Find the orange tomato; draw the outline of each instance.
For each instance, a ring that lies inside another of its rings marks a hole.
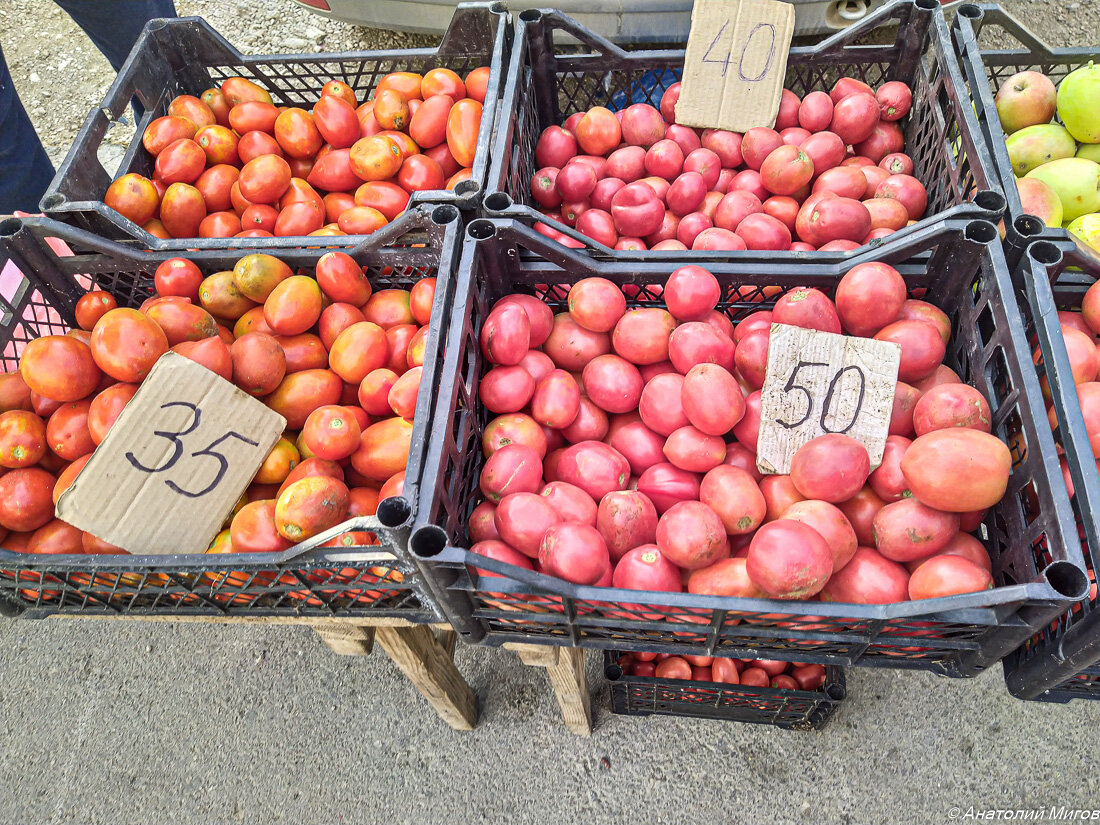
[[[292,174],[289,166],[283,158],[273,155],[266,155],[249,160],[242,169],[237,183],[241,195],[252,203],[275,203],[284,193],[290,185]]]
[[[381,92],[388,90],[398,91],[406,100],[422,97],[421,92],[422,76],[416,73],[408,72],[394,72],[383,77],[376,88],[374,99],[377,99]]]
[[[371,234],[384,226],[389,222],[381,212],[370,207],[356,206],[343,212],[339,217],[337,223],[340,230],[349,235],[364,235]]]
[[[287,155],[296,158],[310,158],[317,154],[324,142],[320,132],[314,122],[311,114],[300,108],[289,108],[281,113],[275,122],[274,133],[276,139]]]
[[[376,120],[385,130],[402,130],[408,126],[410,117],[410,111],[407,98],[398,92],[389,89],[380,91],[376,96],[373,113]]]
[[[210,213],[230,210],[233,206],[231,194],[232,187],[237,181],[239,177],[239,170],[234,166],[226,164],[217,164],[206,169],[193,184],[202,196],[206,210]]]
[[[314,106],[312,111],[315,125],[326,142],[334,148],[349,148],[362,136],[359,122],[354,108],[341,97],[324,95]]]
[[[487,89],[491,71],[490,67],[479,67],[468,74],[465,79],[465,86],[467,96],[483,104],[487,95]]]
[[[113,181],[108,188],[104,198],[104,203],[126,218],[139,225],[145,224],[156,215],[160,202],[160,196],[152,181],[136,173],[128,173]]]
[[[357,102],[355,92],[347,83],[337,80],[330,80],[324,84],[321,90],[321,97],[331,96],[342,100],[350,105],[353,109],[357,106]]]
[[[389,343],[384,330],[376,324],[366,321],[353,324],[338,334],[329,352],[329,368],[347,383],[359,385],[368,374],[385,365],[389,352]]]
[[[397,184],[386,181],[373,181],[362,184],[356,191],[354,198],[355,205],[370,207],[382,213],[386,219],[392,221],[406,209],[409,203],[410,195],[407,191]]]
[[[210,125],[216,124],[217,120],[213,111],[200,99],[191,95],[180,95],[173,99],[168,106],[168,115],[185,118],[195,124],[197,129]]]
[[[127,308],[116,308],[105,314],[93,328],[90,350],[97,366],[117,381],[137,384],[144,379],[158,358],[168,350],[169,344],[166,334],[154,321],[138,310]]]
[[[267,484],[281,484],[300,461],[300,455],[293,443],[284,437],[280,437],[261,465],[254,478],[254,483]]]
[[[237,148],[240,161],[245,164],[256,158],[266,155],[275,155],[283,158],[284,153],[281,147],[272,135],[259,131],[250,131],[244,133],[239,139]]]
[[[207,213],[205,202],[200,191],[187,183],[178,182],[170,185],[162,198],[159,217],[164,229],[174,238],[189,238],[197,236],[200,223]]]
[[[198,229],[198,236],[205,238],[228,238],[236,236],[242,229],[241,219],[233,211],[219,211],[207,215],[200,223]]]
[[[379,132],[379,136],[388,138],[395,142],[401,151],[403,159],[411,155],[419,153],[420,150],[417,144],[404,132],[392,130],[388,130]]]
[[[453,191],[458,184],[472,178],[472,169],[468,168],[464,168],[453,175],[447,180],[444,188],[449,191]]]
[[[400,167],[403,159],[401,149],[395,141],[377,135],[360,139],[351,148],[351,165],[356,174],[365,181],[386,180],[396,174]]]
[[[44,336],[28,342],[20,359],[19,369],[23,379],[32,392],[61,403],[80,400],[94,391],[99,384],[102,375],[89,347],[72,336]]]
[[[235,106],[229,111],[228,116],[229,123],[233,130],[242,135],[251,131],[259,131],[270,135],[274,133],[275,124],[280,114],[279,108],[271,104],[258,101],[246,101]]]
[[[246,101],[259,101],[269,103],[273,102],[270,94],[264,89],[255,83],[245,78],[239,77],[234,77],[224,80],[220,87],[223,94],[231,107]]]
[[[428,101],[430,97],[438,95],[447,95],[456,100],[467,97],[466,85],[458,74],[448,68],[435,68],[425,73],[421,83],[421,92],[423,100]]]
[[[413,426],[412,422],[396,416],[374,423],[364,431],[361,437],[359,447],[351,457],[351,465],[355,470],[366,478],[382,483],[406,468]]]
[[[200,99],[213,113],[218,124],[224,126],[230,126],[228,115],[231,108],[219,88],[211,88],[206,90],[201,94]]]
[[[264,302],[264,317],[271,329],[280,335],[296,335],[308,331],[318,320],[322,307],[322,293],[317,283],[312,277],[294,275],[280,282],[272,291]]]
[[[448,148],[456,161],[466,168],[472,166],[476,150],[482,112],[482,104],[472,99],[466,99],[456,102],[448,115],[446,131]]]
[[[176,116],[163,116],[152,121],[143,134],[143,145],[151,155],[156,156],[169,145],[177,140],[193,138],[198,128],[195,123],[185,118]]]

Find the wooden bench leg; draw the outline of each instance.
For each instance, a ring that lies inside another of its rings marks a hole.
[[[507,648],[515,650],[525,665],[545,668],[559,705],[564,721],[568,729],[580,736],[590,736],[592,729],[591,702],[586,678],[584,653],[583,649],[519,644],[507,644]]]
[[[368,655],[372,652],[375,633],[374,628],[345,624],[328,623],[312,626],[324,643],[334,652],[340,655]]]
[[[381,627],[375,628],[375,637],[380,645],[449,726],[456,730],[472,730],[477,720],[477,702],[468,685],[455,666],[450,653],[438,640],[433,629],[427,626],[416,626],[405,628]]]

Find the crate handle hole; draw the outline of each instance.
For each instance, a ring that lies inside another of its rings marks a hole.
[[[1075,565],[1067,561],[1054,561],[1044,571],[1044,576],[1051,587],[1062,596],[1075,601],[1081,600],[1088,594],[1091,584],[1086,573]]]
[[[829,698],[836,701],[843,701],[846,697],[846,690],[845,686],[837,683],[827,685],[825,693],[830,697]]]
[[[467,231],[470,237],[477,240],[485,240],[493,238],[496,232],[496,226],[490,221],[482,219],[471,222]]]
[[[500,212],[505,210],[511,206],[513,202],[508,194],[501,192],[494,192],[486,197],[484,201],[485,208],[491,211]]]
[[[391,528],[397,528],[406,522],[412,514],[412,509],[409,503],[402,497],[385,498],[378,506],[377,517],[384,526]]]
[[[22,222],[19,218],[11,217],[0,221],[0,237],[10,237],[15,235],[22,227]]]
[[[967,240],[985,245],[990,244],[1000,236],[997,229],[991,222],[980,220],[976,220],[967,225],[964,232],[964,236]]]
[[[1034,216],[1030,215],[1023,215],[1018,217],[1013,221],[1013,225],[1016,231],[1022,236],[1026,238],[1037,236],[1045,229],[1045,222]]]
[[[940,4],[939,0],[916,0],[915,5],[920,9],[926,11],[932,11],[939,8]]]
[[[977,20],[984,17],[984,12],[979,6],[967,3],[961,6],[956,9],[956,14],[971,20]]]
[[[1003,195],[993,190],[982,190],[975,195],[974,201],[976,205],[988,211],[1000,214],[1007,208],[1007,203]]]
[[[507,4],[503,2],[494,2],[489,6],[489,10],[493,13],[498,14],[507,14]]]
[[[523,11],[519,14],[519,18],[526,23],[531,23],[538,22],[542,17],[542,12],[538,9],[528,9]]]
[[[1028,253],[1038,262],[1045,265],[1056,265],[1062,261],[1062,252],[1055,244],[1045,241],[1040,241],[1031,245],[1028,249]]]
[[[59,193],[53,193],[43,198],[40,203],[40,207],[44,211],[48,211],[56,208],[62,205],[65,201],[64,196]]]
[[[470,180],[466,180],[458,183],[453,190],[455,194],[463,196],[476,194],[480,190],[480,186],[476,181]]]
[[[409,547],[412,553],[417,557],[423,559],[433,558],[443,551],[447,545],[447,534],[442,528],[436,525],[427,525],[417,529],[410,538]]]
[[[605,670],[605,675],[608,680],[613,682],[619,680],[623,675],[623,669],[616,663],[606,665]]]
[[[442,205],[434,209],[431,214],[431,218],[434,223],[441,226],[452,223],[459,218],[459,211],[454,205]]]

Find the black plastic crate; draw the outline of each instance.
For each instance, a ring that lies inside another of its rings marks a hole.
[[[393,616],[416,622],[438,621],[442,614],[406,546],[434,403],[433,392],[419,394],[403,496],[385,500],[376,517],[352,519],[282,553],[89,556],[40,556],[0,549],[0,611],[37,618],[56,613],[96,613],[122,615]],[[133,250],[43,217],[0,222],[0,238],[12,259],[28,277],[13,294],[0,297],[0,371],[16,370],[19,356],[27,342],[43,335],[62,334],[70,328],[74,303],[92,285],[112,293],[121,306],[137,306],[152,293],[155,267],[173,254]],[[425,277],[437,277],[437,288],[423,370],[425,387],[437,386],[461,236],[461,220],[455,206],[417,207],[393,223],[385,236],[373,236],[347,252],[364,265],[375,288],[406,287]],[[256,249],[198,252],[188,255],[206,274],[232,268],[236,260]],[[288,240],[284,249],[269,250],[293,267],[312,267],[326,249],[301,249]],[[381,544],[336,548],[319,546],[347,531],[373,531]],[[92,255],[60,256],[45,242],[50,237],[93,251]]]
[[[240,239],[158,239],[102,203],[109,183],[129,171],[151,176],[154,161],[142,145],[141,137],[150,121],[167,113],[169,102],[179,94],[198,94],[230,77],[243,76],[269,91],[276,105],[312,107],[328,79],[342,80],[351,86],[360,101],[366,100],[383,76],[394,71],[424,72],[441,66],[463,74],[482,65],[492,67],[471,180],[458,184],[453,191],[438,190],[415,193],[410,203],[449,204],[465,208],[473,206],[480,197],[488,171],[492,126],[504,87],[512,33],[508,13],[502,3],[459,3],[439,47],[407,50],[247,56],[240,53],[201,17],[150,20],[100,106],[91,111],[40,204],[48,216],[109,239],[138,242],[142,248],[160,251],[198,249],[224,250],[239,247]],[[117,172],[105,169],[97,154],[109,130],[121,130],[129,144]],[[355,245],[366,236],[292,239],[297,245],[324,244],[340,248]],[[135,96],[147,111],[135,126],[129,122],[128,105]],[[253,247],[279,246],[289,239],[252,239],[246,242]]]
[[[894,79],[908,83],[913,89],[913,109],[901,122],[906,138],[906,152],[914,159],[914,174],[928,188],[928,215],[917,226],[929,226],[948,209],[974,201],[973,217],[998,218],[1000,181],[967,97],[963,77],[952,48],[946,21],[936,0],[899,0],[871,13],[857,23],[812,46],[790,48],[785,86],[801,96],[815,90],[828,90],[840,76],[854,77],[873,85]],[[665,88],[680,79],[685,57],[684,50],[626,51],[588,30],[564,14],[550,10],[528,10],[518,14],[508,85],[501,104],[484,204],[488,215],[538,221],[582,240],[598,258],[664,260],[685,257],[691,261],[753,259],[753,252],[618,252],[591,241],[564,224],[548,218],[537,210],[528,187],[535,171],[534,148],[544,127],[561,123],[571,114],[600,104],[614,110],[639,101],[658,106]],[[772,253],[775,258],[801,262],[820,253]],[[582,43],[582,52],[554,44],[564,34]]]
[[[972,676],[990,667],[1084,596],[1087,588],[1084,564],[1041,395],[994,225],[986,221],[945,222],[911,235],[906,242],[853,256],[831,255],[795,268],[768,254],[708,266],[725,289],[719,308],[735,319],[773,304],[778,294],[798,286],[816,286],[831,294],[842,273],[859,262],[878,260],[897,266],[912,291],[921,289],[951,317],[953,336],[945,360],[990,401],[994,433],[1013,447],[1013,470],[1005,499],[987,514],[983,537],[993,563],[995,590],[925,601],[873,606],[727,598],[579,586],[470,554],[466,522],[478,499],[482,430],[491,418],[478,402],[478,382],[485,370],[477,339],[481,325],[495,299],[517,290],[532,293],[562,312],[569,284],[596,275],[641,289],[628,305],[662,305],[646,286],[661,284],[680,263],[599,262],[578,250],[567,249],[516,221],[483,219],[470,223],[458,277],[441,386],[424,476],[410,548],[431,572],[430,581],[449,620],[469,642],[498,645],[508,641],[556,645],[653,650],[661,652],[924,669],[955,676]],[[651,619],[622,617],[639,614],[639,603]],[[502,575],[478,576],[473,567]]]
[[[1064,229],[1047,227],[1042,220],[1024,212],[1016,186],[1015,178],[993,98],[1002,83],[1017,72],[1032,70],[1042,72],[1057,85],[1072,71],[1100,58],[1100,45],[1090,47],[1053,49],[998,5],[969,3],[957,7],[951,32],[973,101],[978,120],[1007,203],[1005,220],[1010,264],[1018,259],[1027,243],[1037,238],[1058,241],[1072,241],[1073,237]],[[982,48],[991,38],[1013,41],[1019,48]]]
[[[1100,599],[1097,595],[1095,577],[1100,570],[1100,479],[1080,407],[1057,310],[1079,310],[1083,295],[1100,275],[1100,263],[1071,241],[1037,241],[1027,246],[1015,272],[1018,301],[1028,338],[1038,355],[1037,370],[1047,378],[1057,424],[1053,433],[1060,452],[1064,455],[1074,491],[1070,499],[1092,586],[1087,598],[1044,627],[1028,642],[1005,660],[1006,681],[1010,692],[1021,698],[1063,702],[1076,697],[1100,700]]]
[[[612,713],[635,716],[665,715],[773,725],[787,730],[804,731],[819,730],[829,721],[847,696],[844,668],[826,666],[826,681],[819,690],[789,690],[712,682],[646,677],[625,674],[618,663],[619,653],[608,650],[604,652],[605,675],[610,684]]]

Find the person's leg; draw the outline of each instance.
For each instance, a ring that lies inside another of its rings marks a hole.
[[[55,174],[54,168],[17,94],[0,47],[0,215],[8,215],[17,210],[39,213],[39,202]]]
[[[97,0],[54,0],[84,31],[117,72],[121,68],[148,21],[155,18],[172,18],[177,16],[173,0]]]

